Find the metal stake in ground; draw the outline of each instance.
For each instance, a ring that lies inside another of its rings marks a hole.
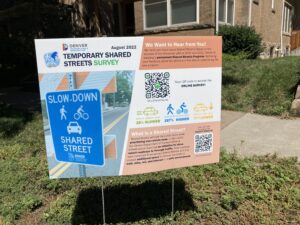
[[[76,82],[75,77],[73,73],[67,73],[67,77],[68,81],[69,90],[73,90],[77,88],[76,86]],[[82,177],[86,177],[86,169],[85,165],[79,165],[79,176]]]
[[[174,177],[172,177],[172,210],[171,215],[173,218],[174,214]]]
[[[101,184],[102,198],[102,207],[103,213],[102,211],[103,217],[103,224],[106,224],[105,217],[105,209],[104,194],[103,179],[101,176]]]

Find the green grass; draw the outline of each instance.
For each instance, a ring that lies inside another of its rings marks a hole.
[[[28,112],[14,109],[10,106],[1,102],[0,103],[0,137],[7,137],[12,136],[23,128],[27,122],[28,121],[32,119],[32,114]]]
[[[135,176],[103,178],[105,189],[106,217],[107,223],[118,224],[279,224],[300,224],[300,179],[296,159],[280,159],[275,156],[258,157],[241,159],[222,151],[220,164],[201,166]],[[50,180],[48,176],[41,115],[36,114],[11,136],[0,136],[0,224],[96,224],[102,222],[101,188],[101,178]],[[173,219],[171,216],[171,177],[175,177],[175,214]]]
[[[224,57],[222,83],[222,108],[225,109],[238,111],[251,112],[268,115],[281,115],[289,112],[294,96],[297,85],[300,80],[300,57],[288,57],[275,59],[259,60],[235,60],[228,56]]]

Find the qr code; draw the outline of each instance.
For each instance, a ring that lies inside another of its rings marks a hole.
[[[213,133],[209,132],[210,133],[205,133],[195,134],[194,137],[194,149],[195,153],[208,153],[212,152],[213,148]]]
[[[170,76],[169,72],[154,72],[152,73],[145,73],[145,87],[146,97],[147,99],[160,98],[164,98],[168,96],[169,96],[170,92],[169,80]]]

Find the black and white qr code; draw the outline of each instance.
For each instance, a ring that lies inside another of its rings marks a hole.
[[[194,149],[195,153],[208,153],[212,152],[213,148],[213,133],[211,132],[207,133],[199,133],[194,135]]]
[[[165,98],[170,95],[170,88],[169,84],[170,74],[169,72],[154,72],[150,73],[145,73],[145,88],[146,98],[148,99],[161,98]]]

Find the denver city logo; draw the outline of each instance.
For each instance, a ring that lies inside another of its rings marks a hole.
[[[88,44],[86,43],[71,43],[65,44],[67,43],[62,43],[62,51],[68,51],[72,52],[87,51],[88,49]]]
[[[68,49],[68,44],[62,44],[62,47],[63,51],[67,51]]]
[[[58,54],[58,52],[56,51],[52,51],[54,52],[51,52],[44,54],[44,59],[46,66],[50,68],[51,67],[57,67],[59,65],[60,61]]]
[[[86,43],[71,43],[66,46],[68,46],[68,50],[72,52],[78,52],[87,51],[88,49],[88,44]]]

